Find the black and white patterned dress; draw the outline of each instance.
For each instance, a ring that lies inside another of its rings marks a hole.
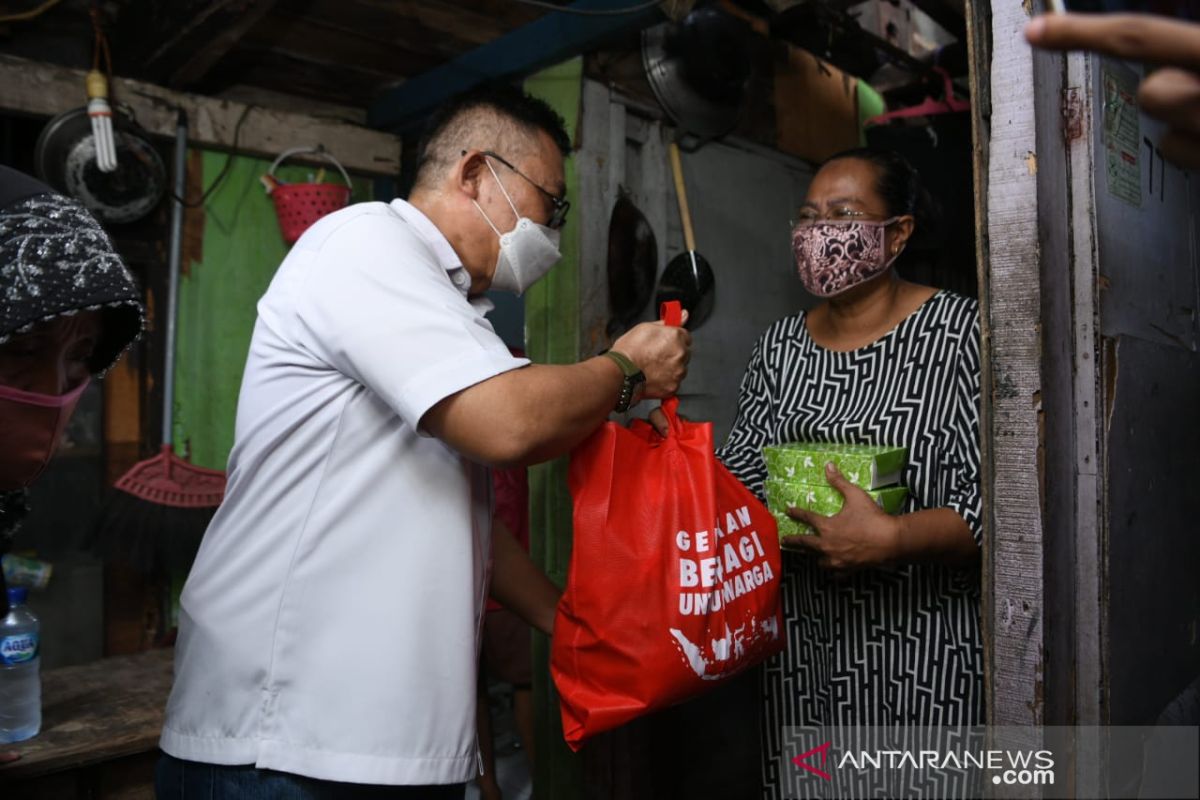
[[[766,469],[760,452],[763,445],[798,440],[907,446],[910,458],[902,479],[911,493],[905,511],[950,507],[962,515],[979,543],[981,534],[979,475],[979,327],[976,301],[944,291],[933,296],[884,337],[858,350],[837,353],[819,346],[808,334],[803,313],[780,320],[769,328],[756,345],[741,386],[737,421],[719,457],[738,478],[761,497]],[[979,571],[926,564],[864,570],[836,578],[805,554],[785,551],[782,587],[787,650],[766,666],[763,729],[765,798],[791,797],[780,787],[790,755],[786,730],[796,726],[981,725],[983,701]]]

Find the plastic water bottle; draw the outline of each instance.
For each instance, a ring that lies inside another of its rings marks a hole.
[[[27,597],[27,588],[8,588],[9,613],[0,623],[0,743],[18,742],[31,738],[39,732],[41,724],[41,697],[39,645],[39,625],[36,616],[24,605]]]

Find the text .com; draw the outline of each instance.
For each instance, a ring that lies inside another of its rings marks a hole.
[[[1007,769],[1001,773],[992,776],[992,782],[997,785],[1046,786],[1054,784],[1054,774],[1052,770]]]

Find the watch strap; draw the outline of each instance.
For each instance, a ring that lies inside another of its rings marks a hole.
[[[624,377],[615,410],[620,413],[626,412],[632,404],[638,386],[645,381],[645,376],[633,361],[627,356],[617,351],[609,350],[601,354],[615,362],[621,370]]]
[[[623,374],[627,377],[632,377],[641,372],[634,362],[630,358],[619,351],[608,350],[601,354],[611,359],[621,368]]]

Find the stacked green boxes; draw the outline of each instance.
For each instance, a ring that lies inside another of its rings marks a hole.
[[[842,494],[829,485],[825,472],[825,464],[832,461],[849,482],[863,489],[889,514],[899,513],[907,497],[907,488],[898,484],[908,455],[905,447],[796,442],[765,447],[763,452],[768,474],[765,489],[768,508],[776,518],[780,536],[805,535],[815,533],[811,527],[788,516],[787,507],[798,507],[828,516],[839,513],[844,501]]]

